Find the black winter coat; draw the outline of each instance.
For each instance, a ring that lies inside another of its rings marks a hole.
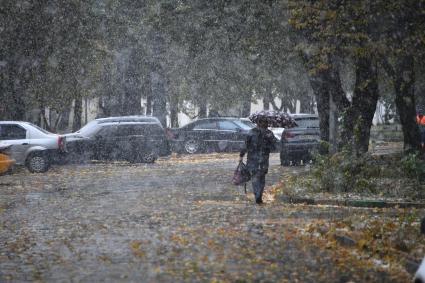
[[[268,171],[269,163],[269,156],[270,152],[274,150],[276,143],[276,139],[271,131],[267,129],[253,128],[249,133],[246,140],[245,146],[240,153],[240,157],[243,157],[247,152],[247,167],[253,176],[257,171],[261,170],[265,175]]]

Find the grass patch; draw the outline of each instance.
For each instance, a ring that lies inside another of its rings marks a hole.
[[[287,195],[299,195],[300,193],[351,194],[367,196],[376,196],[386,198],[392,198],[416,201],[425,199],[425,162],[422,157],[416,154],[405,155],[397,154],[378,156],[374,156],[370,154],[365,154],[359,157],[356,157],[346,152],[342,152],[329,156],[317,156],[312,166],[305,172],[295,176],[286,176],[284,180],[278,185],[280,193]]]

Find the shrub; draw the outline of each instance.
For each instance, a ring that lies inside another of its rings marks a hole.
[[[359,157],[357,157],[347,152],[341,152],[329,157],[327,156],[316,156],[314,165],[312,169],[312,173],[317,182],[312,182],[316,185],[316,189],[323,191],[334,192],[355,192],[374,191],[375,185],[372,180],[380,176],[381,172],[379,167],[375,166],[375,162],[371,156],[367,154]]]
[[[419,183],[425,180],[425,160],[421,159],[419,154],[417,153],[413,153],[415,154],[411,154],[407,155],[401,159],[401,167],[404,173],[408,176],[415,179],[418,183]]]

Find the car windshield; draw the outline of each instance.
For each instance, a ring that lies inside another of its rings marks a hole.
[[[92,121],[88,123],[83,127],[79,130],[76,132],[84,136],[88,137],[93,135],[98,131],[99,127],[98,122],[95,120]]]
[[[319,126],[319,119],[312,117],[308,117],[310,118],[296,118],[295,121],[298,126],[298,127],[303,128],[318,128]]]
[[[232,121],[240,127],[245,130],[250,130],[255,127],[255,124],[251,123],[253,122],[242,120],[234,120],[236,121]]]

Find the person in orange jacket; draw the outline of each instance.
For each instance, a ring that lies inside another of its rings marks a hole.
[[[425,148],[425,116],[422,114],[417,114],[416,116],[416,120],[419,126],[420,135],[421,143],[421,147],[424,148]]]

